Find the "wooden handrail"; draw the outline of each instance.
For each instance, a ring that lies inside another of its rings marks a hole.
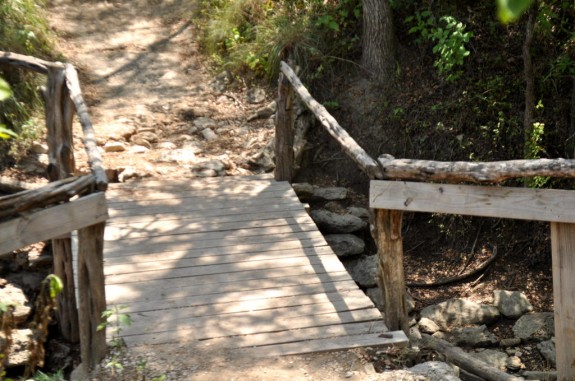
[[[280,70],[290,82],[302,101],[321,123],[329,134],[338,142],[346,154],[367,174],[370,179],[382,179],[383,173],[376,160],[369,156],[361,146],[342,128],[334,117],[318,102],[314,99],[288,64],[281,60],[280,65]]]
[[[57,68],[64,68],[64,64],[57,62],[51,62],[43,60],[38,58],[5,51],[0,51],[0,63],[9,64],[13,66],[17,66],[43,74],[48,74],[48,67]]]

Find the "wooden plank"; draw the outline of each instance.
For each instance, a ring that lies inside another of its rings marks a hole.
[[[106,236],[106,240],[114,240],[134,238],[152,237],[163,235],[174,235],[185,234],[191,232],[195,234],[202,232],[219,232],[246,231],[249,229],[260,229],[273,228],[284,229],[290,226],[294,231],[309,230],[308,225],[315,224],[310,218],[306,216],[296,217],[254,220],[221,222],[201,221],[164,220],[155,222],[137,223],[122,226],[120,225],[109,226]]]
[[[304,273],[309,273],[309,271],[319,271],[324,272],[345,270],[342,264],[336,256],[319,256],[307,258],[300,257],[250,262],[205,266],[160,269],[141,272],[114,274],[107,274],[106,281],[110,284],[131,282],[156,279],[168,279],[184,277],[191,277],[220,274],[229,274],[237,272],[298,268]]]
[[[256,357],[269,357],[299,354],[323,352],[364,347],[396,346],[403,347],[408,346],[409,340],[403,331],[390,331],[385,333],[370,333],[321,339],[274,345],[270,345],[254,348],[242,348],[241,350],[244,355],[250,355]]]
[[[170,193],[138,191],[131,192],[126,195],[120,195],[115,197],[107,196],[111,200],[110,204],[115,209],[132,208],[142,206],[165,205],[171,205],[184,203],[202,204],[207,202],[211,204],[222,203],[226,202],[231,204],[240,202],[248,204],[256,200],[266,203],[270,203],[274,200],[277,202],[291,202],[301,204],[293,190],[289,188],[251,194],[235,192],[231,194],[226,194],[216,191],[209,191],[201,190],[196,193]]]
[[[205,220],[215,218],[224,218],[232,216],[247,216],[256,214],[265,215],[276,215],[279,217],[283,215],[289,215],[295,213],[301,213],[303,209],[301,204],[295,205],[283,205],[280,209],[275,205],[267,206],[263,205],[256,211],[245,210],[240,207],[220,209],[205,210],[198,214],[182,211],[172,211],[160,212],[152,214],[148,214],[144,211],[138,210],[133,210],[123,216],[115,216],[108,222],[111,224],[128,224],[132,222],[146,222],[160,220],[185,219],[198,220],[196,219]],[[112,209],[109,211],[114,215],[114,210]]]
[[[551,223],[552,260],[554,305],[554,321],[556,334],[555,339],[557,378],[560,381],[575,380],[575,290],[573,286],[575,282],[575,224],[557,223]]]
[[[115,265],[154,262],[184,260],[192,260],[196,259],[201,260],[210,260],[210,258],[221,256],[223,264],[226,257],[241,258],[246,256],[257,259],[258,255],[271,257],[278,256],[292,257],[296,256],[319,255],[328,251],[332,251],[325,241],[323,243],[318,240],[305,240],[299,241],[295,240],[293,241],[286,241],[276,245],[271,246],[268,244],[259,244],[225,247],[206,248],[195,250],[171,251],[156,253],[134,253],[129,255],[110,257],[107,256],[106,263],[111,266]],[[213,261],[221,261],[214,258]]]
[[[158,188],[167,191],[178,190],[187,187],[196,187],[205,188],[211,186],[221,189],[226,189],[230,187],[235,188],[258,185],[280,186],[285,184],[274,180],[273,174],[262,174],[258,175],[221,177],[194,179],[172,179],[168,182],[159,180],[149,180],[134,182],[109,184],[109,190],[122,189],[129,189]]]
[[[371,181],[370,188],[370,208],[425,212],[457,214],[490,217],[520,219],[540,221],[567,222],[571,223],[575,222],[575,192],[564,190],[517,188],[462,185],[436,184],[385,181]]]
[[[137,345],[147,343],[152,345],[165,343],[186,342],[188,346],[201,350],[203,348],[234,348],[251,347],[274,344],[308,340],[322,338],[329,338],[350,335],[368,333],[384,333],[389,331],[385,326],[381,320],[364,322],[353,322],[345,324],[341,324],[295,329],[283,329],[279,331],[272,332],[258,333],[238,336],[215,338],[207,340],[197,341],[191,341],[194,337],[186,337],[185,334],[194,334],[188,329],[184,329],[183,332],[172,331],[161,334],[146,334],[142,336],[130,336],[125,338],[127,343],[131,345]]]
[[[356,290],[310,295],[304,295],[230,302],[210,304],[206,304],[199,298],[195,301],[191,300],[187,303],[181,303],[163,304],[168,307],[162,310],[148,304],[141,308],[141,304],[129,305],[125,311],[131,314],[134,320],[131,326],[125,329],[127,334],[135,332],[156,332],[170,330],[172,326],[178,326],[196,318],[200,319],[225,320],[239,316],[249,315],[252,320],[263,321],[274,320],[281,316],[282,318],[338,312],[359,310],[373,308],[373,303],[361,290]],[[182,299],[175,299],[171,301],[182,301]],[[154,308],[152,311],[146,308]]]
[[[244,253],[224,255],[209,255],[209,253],[202,255],[196,251],[195,256],[187,256],[177,259],[162,259],[161,257],[154,260],[143,259],[137,255],[129,257],[117,257],[107,261],[106,268],[106,275],[149,271],[156,270],[197,266],[207,266],[238,263],[265,261],[288,258],[301,258],[316,257],[322,255],[334,255],[332,249],[328,246],[323,246],[307,251],[295,249],[296,250],[281,250],[273,252],[266,251],[259,253]],[[114,259],[124,260],[119,263],[114,261]]]
[[[158,237],[138,242],[123,242],[123,244],[116,241],[108,241],[107,243],[109,256],[126,255],[136,253],[156,253],[166,251],[185,250],[200,249],[241,245],[248,245],[260,243],[267,243],[271,249],[276,248],[281,248],[284,241],[305,240],[316,240],[320,245],[325,245],[325,240],[321,234],[317,230],[295,233],[281,233],[270,235],[258,235],[239,237],[214,237],[210,240],[194,241],[195,234],[171,236],[175,240],[171,242],[165,237]]]
[[[241,314],[223,319],[216,319],[212,317],[207,317],[188,319],[181,321],[177,324],[170,325],[165,331],[145,332],[140,331],[128,332],[129,328],[123,332],[123,338],[127,341],[133,336],[138,340],[149,340],[150,336],[142,337],[148,335],[174,337],[189,337],[195,340],[200,340],[268,332],[275,332],[279,330],[309,328],[357,322],[381,321],[381,314],[374,308],[360,310],[337,312],[313,315],[291,316],[284,317],[280,314],[273,319],[271,311],[263,316],[258,312],[251,314]]]
[[[162,295],[166,297],[177,297],[183,295],[191,296],[198,295],[210,295],[238,291],[248,292],[255,290],[273,289],[280,287],[303,287],[308,290],[328,290],[333,288],[332,283],[347,282],[352,280],[348,273],[343,272],[317,273],[262,279],[242,279],[231,282],[219,283],[206,283],[194,284],[187,278],[178,278],[166,283],[162,280],[154,280],[124,284],[112,284],[106,285],[106,294],[111,303],[123,304],[140,300],[147,300],[158,295]]]
[[[274,298],[295,297],[305,297],[310,294],[316,296],[325,293],[358,291],[357,287],[350,278],[343,281],[323,284],[321,283],[275,287],[260,288],[256,285],[247,290],[238,290],[230,288],[225,291],[219,291],[212,287],[212,292],[202,292],[192,288],[163,290],[152,292],[141,293],[135,298],[129,298],[124,295],[109,295],[108,301],[113,304],[121,304],[134,311],[147,311],[164,309],[170,307],[161,307],[161,305],[168,306],[210,305],[220,303],[255,301],[261,301]],[[303,303],[304,298],[298,302]]]
[[[38,211],[29,215],[20,217],[0,224],[0,253],[6,253],[20,248],[30,244],[46,240],[63,235],[75,230],[89,226],[107,220],[107,207],[104,193],[96,193],[82,197],[74,201]]]

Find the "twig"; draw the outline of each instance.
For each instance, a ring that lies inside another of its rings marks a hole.
[[[478,239],[482,229],[482,224],[479,228],[476,236],[471,249],[470,251],[470,255],[462,269],[460,271],[458,275],[461,275],[467,268],[470,264],[475,255],[475,250]]]
[[[435,287],[445,285],[451,283],[457,282],[472,276],[482,271],[493,262],[497,255],[497,245],[493,249],[492,255],[484,262],[480,266],[473,270],[464,274],[453,277],[452,278],[442,279],[432,282],[426,283],[424,282],[420,283],[416,282],[412,283],[409,282],[405,284],[409,287]]]

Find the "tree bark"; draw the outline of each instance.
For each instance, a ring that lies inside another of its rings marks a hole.
[[[535,102],[535,83],[532,59],[530,50],[532,45],[537,6],[534,3],[531,7],[528,13],[528,18],[526,24],[526,32],[522,50],[523,62],[524,62],[525,92],[524,130],[524,158],[528,159],[532,158],[530,150],[531,146],[530,142],[532,136],[533,130]]]
[[[365,69],[371,73],[376,80],[383,82],[394,74],[396,63],[396,44],[391,7],[388,0],[363,0],[363,35],[362,64]]]

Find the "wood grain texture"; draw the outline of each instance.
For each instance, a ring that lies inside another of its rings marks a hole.
[[[467,215],[540,221],[568,222],[575,223],[575,192],[566,190],[538,189],[466,185],[432,184],[409,182],[383,181],[372,181],[370,185],[370,208],[376,208],[397,210]]]
[[[575,224],[557,223],[551,223],[552,257],[553,281],[554,305],[555,340],[557,371],[558,381],[575,380],[575,287]]]
[[[294,167],[294,124],[295,118],[293,106],[293,90],[284,74],[280,72],[278,82],[278,91],[277,108],[275,128],[275,151],[276,165],[274,173],[276,181],[287,181],[291,183],[294,177],[295,168]]]
[[[123,330],[128,345],[190,342],[194,345],[222,344],[226,348],[243,348],[247,346],[287,344],[296,341],[302,343],[302,353],[318,350],[322,344],[332,349],[347,348],[367,343],[361,337],[372,332],[388,332],[379,311],[357,286],[326,242],[287,182],[275,182],[267,178],[252,178],[253,182],[240,179],[207,180],[205,192],[200,181],[180,182],[179,187],[163,187],[157,183],[110,187],[110,218],[107,229],[105,251],[106,294],[110,305],[125,305],[135,322]],[[297,353],[297,345],[291,344],[273,353]],[[388,345],[396,344],[395,340],[388,340]]]

